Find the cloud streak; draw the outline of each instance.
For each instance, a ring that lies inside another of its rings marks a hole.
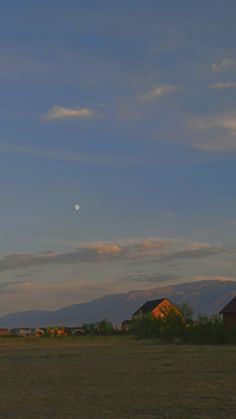
[[[216,246],[205,246],[207,247],[202,247],[194,249],[178,251],[178,252],[171,253],[166,255],[161,258],[162,261],[167,261],[179,259],[200,258],[217,255],[223,253],[224,253],[224,249],[220,247]]]
[[[213,83],[208,85],[208,86],[210,89],[221,90],[229,90],[236,89],[236,82],[216,82],[218,83]]]
[[[84,153],[70,153],[62,151],[38,148],[38,147],[12,145],[4,144],[0,144],[0,151],[7,153],[28,154],[32,155],[36,157],[69,162],[80,162],[85,164],[104,165],[119,165],[123,166],[142,165],[146,166],[151,164],[150,162],[138,161],[131,157],[125,156],[104,155]]]
[[[200,258],[204,258],[217,255],[222,254],[227,252],[227,250],[220,246],[212,246],[206,243],[192,243],[191,245],[176,243],[176,245],[170,247],[161,253],[157,254],[150,252],[146,255],[146,258],[138,259],[140,260],[133,262],[132,260],[131,264],[158,264],[167,263],[173,260],[179,260],[183,259],[183,260]],[[176,247],[180,247],[180,250],[176,250]]]
[[[224,252],[223,248],[202,243],[193,243],[190,246],[182,243],[177,243],[174,241],[161,239],[151,240],[146,239],[141,241],[127,244],[113,243],[96,243],[91,245],[83,246],[69,252],[59,253],[51,251],[34,254],[32,253],[17,253],[4,256],[0,261],[0,272],[12,270],[26,269],[30,267],[52,265],[67,265],[83,263],[96,263],[122,261],[132,261],[132,263],[146,263],[167,262],[171,260],[179,259],[200,258],[217,255]],[[180,246],[181,250],[175,250]]]
[[[201,139],[193,142],[193,148],[199,149],[211,152],[224,152],[222,153],[235,152],[236,150],[236,110],[228,112],[204,116],[192,118],[190,122],[190,127],[196,131],[196,132],[200,132]]]
[[[55,106],[48,110],[48,112],[44,118],[48,122],[61,120],[70,119],[90,119],[94,117],[95,117],[95,113],[91,110],[88,108],[68,108],[55,105],[57,106]]]
[[[229,155],[229,153],[235,153],[236,151],[236,144],[235,139],[226,140],[225,138],[218,138],[220,139],[215,139],[215,141],[204,142],[198,143],[196,143],[192,146],[197,150],[204,151],[210,153],[217,153]]]
[[[11,270],[23,269],[34,266],[57,265],[63,265],[74,264],[82,262],[92,262],[108,260],[113,260],[120,256],[121,250],[116,249],[114,252],[114,247],[113,245],[109,253],[108,247],[106,246],[103,253],[102,245],[97,247],[93,246],[92,247],[76,249],[73,251],[65,253],[45,252],[37,254],[29,253],[19,253],[8,255],[0,260],[0,272]]]
[[[122,282],[128,282],[149,283],[154,284],[157,283],[167,283],[174,282],[180,278],[178,275],[176,275],[169,273],[163,273],[159,272],[157,273],[139,273],[131,275],[127,275],[121,278]]]
[[[165,84],[157,86],[156,86],[150,89],[148,92],[140,94],[137,97],[137,101],[140,102],[152,102],[179,90],[180,88],[180,86],[176,85],[170,85]]]
[[[0,291],[1,293],[5,293],[10,294],[8,293],[13,293],[17,292],[17,289],[23,285],[26,284],[26,281],[11,281],[7,282],[4,282],[0,283]]]
[[[220,72],[227,71],[236,67],[236,59],[234,58],[223,58],[220,62],[217,63],[213,63],[211,66],[212,71],[216,72]]]

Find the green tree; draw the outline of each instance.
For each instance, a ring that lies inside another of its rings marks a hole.
[[[215,344],[221,344],[227,342],[227,331],[224,326],[222,318],[218,315],[207,316],[199,313],[194,323],[193,330],[192,338],[196,343]]]
[[[105,336],[112,335],[113,333],[113,327],[112,323],[108,321],[105,318],[98,323],[98,333]]]
[[[161,330],[161,319],[159,318],[154,317],[151,313],[147,315],[141,315],[132,319],[129,330],[130,333],[140,338],[156,338],[160,336]]]

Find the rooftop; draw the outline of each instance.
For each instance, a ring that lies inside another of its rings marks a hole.
[[[136,311],[133,315],[136,315],[141,312],[144,314],[148,314],[149,313],[155,308],[164,300],[167,298],[162,298],[160,299],[152,300],[147,302]]]
[[[236,313],[236,295],[220,312],[220,314],[232,313]]]

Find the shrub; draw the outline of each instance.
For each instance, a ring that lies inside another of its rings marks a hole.
[[[182,316],[182,312],[178,310],[178,312],[175,308],[171,308],[166,311],[165,315],[161,318],[161,336],[164,341],[170,342],[177,338],[184,340],[186,339],[186,328],[187,324],[183,315]]]
[[[160,338],[165,342],[183,342],[205,344],[215,344],[236,343],[236,327],[226,328],[222,318],[218,315],[209,316],[200,314],[193,321],[193,311],[188,304],[185,303],[177,307],[164,308],[161,312],[161,317],[156,318],[150,314],[137,317],[131,321],[129,332],[140,338]]]
[[[227,342],[227,334],[224,325],[223,321],[219,315],[214,315],[210,316],[199,314],[196,319],[192,328],[191,332],[191,340],[196,343],[211,344],[222,344]]]
[[[131,321],[129,331],[130,333],[135,335],[139,338],[155,338],[160,336],[161,328],[161,323],[159,318],[155,318],[152,314],[144,316],[139,316],[135,318]]]
[[[112,323],[108,321],[105,318],[98,323],[98,333],[105,336],[112,335],[113,333],[113,327]]]
[[[94,336],[96,333],[96,329],[95,324],[91,323],[92,324],[83,324],[83,326],[84,334],[87,335]]]
[[[96,335],[101,335],[105,336],[112,335],[113,333],[113,324],[105,319],[104,319],[97,323],[85,324],[83,326],[84,334],[87,335],[93,336]]]

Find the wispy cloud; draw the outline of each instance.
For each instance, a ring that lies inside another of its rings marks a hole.
[[[138,257],[143,253],[150,256],[150,250],[156,248],[156,254],[162,254],[165,248],[169,247],[169,242],[164,240],[157,240],[155,244],[153,241],[153,246],[146,248],[146,240],[142,243],[122,244],[124,245],[113,243],[98,243],[82,246],[70,252],[60,253],[50,251],[36,254],[30,253],[19,253],[7,255],[0,260],[0,272],[8,271],[9,270],[24,269],[32,266],[53,265],[63,265],[87,262],[91,263],[94,262],[105,262],[114,261],[122,259],[134,259]]]
[[[137,96],[137,101],[140,102],[151,102],[159,99],[160,98],[168,95],[181,89],[179,85],[174,85],[162,84],[164,85],[155,86],[148,91]]]
[[[57,105],[48,110],[48,112],[44,118],[47,121],[54,121],[68,119],[89,119],[95,117],[95,114],[91,109],[87,108],[68,108],[61,106],[57,106]]]
[[[207,243],[194,243],[190,244],[182,243],[176,243],[176,244],[163,251],[158,253],[148,252],[145,258],[141,258],[134,262],[132,260],[131,264],[135,263],[136,264],[160,264],[168,262],[174,260],[182,260],[204,258],[226,253],[228,250],[223,248],[222,246],[213,246]]]
[[[156,273],[150,273],[146,272],[148,273],[140,273],[123,276],[121,279],[124,282],[132,282],[157,284],[160,283],[168,283],[177,281],[180,277],[177,275],[169,273],[164,273],[160,272]]]
[[[232,131],[236,133],[236,112],[226,112],[228,113],[210,115],[198,117],[193,118],[190,123],[190,125],[194,128],[198,130],[205,130],[213,128],[221,128],[227,130]]]
[[[0,272],[12,270],[24,269],[35,266],[56,265],[67,265],[83,263],[96,263],[120,261],[131,261],[134,263],[164,262],[176,259],[199,258],[217,255],[224,252],[223,248],[219,246],[213,246],[203,243],[194,243],[190,244],[178,243],[173,240],[158,239],[152,240],[146,239],[141,241],[128,244],[114,243],[98,243],[82,246],[69,252],[60,253],[51,251],[34,254],[32,253],[17,253],[4,256],[0,261]]]
[[[135,96],[127,98],[120,98],[117,102],[117,107],[116,112],[118,120],[125,120],[136,121],[145,118],[144,105],[152,104],[161,99],[172,94],[173,93],[179,91],[182,87],[179,85],[173,85],[161,84],[163,85],[154,86],[146,92],[138,93]]]
[[[227,70],[232,69],[236,67],[236,59],[234,58],[223,58],[220,62],[211,64],[211,69],[215,72],[222,72]]]
[[[28,154],[32,155],[36,157],[43,158],[68,162],[80,162],[85,164],[106,165],[119,165],[123,166],[128,165],[145,165],[150,164],[150,162],[138,161],[132,158],[125,156],[104,155],[84,153],[70,153],[58,150],[43,149],[37,147],[12,145],[6,144],[0,144],[0,151],[7,153]]]
[[[8,282],[4,282],[0,283],[0,290],[1,294],[4,293],[13,293],[17,291],[17,287],[18,287],[26,283],[26,281],[10,281]]]
[[[228,281],[235,281],[236,279],[235,277],[222,275],[195,275],[190,278],[194,281],[207,281],[211,280]]]
[[[193,118],[190,122],[190,127],[196,131],[200,132],[200,139],[194,142],[193,145],[194,148],[204,150],[210,152],[236,152],[236,114],[235,110],[230,112],[226,112],[221,114],[217,114],[198,117]]]
[[[196,249],[184,250],[172,253],[169,254],[162,257],[162,261],[167,261],[179,259],[197,258],[201,258],[211,256],[217,255],[223,253],[224,253],[224,249],[222,247],[216,246],[203,246],[205,247],[194,248]]]
[[[112,247],[110,254],[107,246],[104,255],[102,252],[102,248],[89,247],[85,248],[76,249],[73,251],[65,253],[49,252],[40,253],[36,254],[30,253],[21,253],[11,254],[6,256],[0,260],[0,272],[11,270],[23,269],[34,266],[57,265],[63,265],[74,264],[82,262],[92,262],[104,260],[109,261],[107,260],[113,259],[120,256],[120,252],[114,252],[114,249]]]
[[[236,144],[235,139],[231,139],[231,141],[227,140],[226,142],[225,138],[220,138],[216,140],[215,141],[211,140],[204,142],[195,143],[193,146],[196,150],[200,150],[205,151],[209,153],[219,153],[223,154],[235,153],[236,151]]]
[[[236,89],[236,82],[216,82],[218,83],[213,83],[208,85],[208,86],[210,89],[223,90],[230,89],[228,90],[232,89]]]

